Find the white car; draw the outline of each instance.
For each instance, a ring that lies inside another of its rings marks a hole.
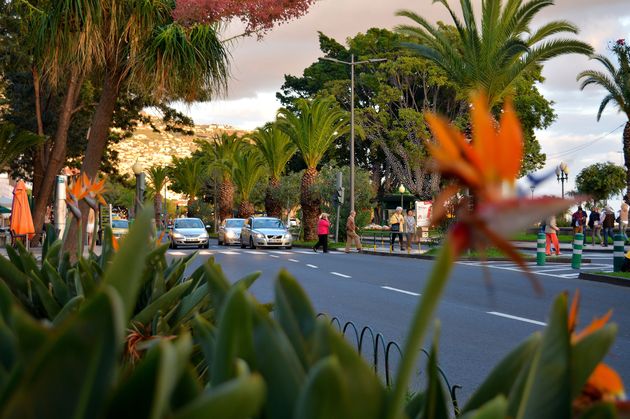
[[[209,236],[206,230],[206,227],[200,219],[196,218],[179,218],[174,220],[173,225],[169,233],[171,248],[175,249],[179,246],[195,246],[201,248],[209,248]]]
[[[288,249],[292,248],[292,236],[284,224],[280,219],[271,217],[249,217],[241,229],[240,244],[242,249],[248,246],[252,248],[261,247],[284,247]]]
[[[218,245],[222,245],[239,244],[240,240],[241,230],[246,220],[242,218],[230,218],[224,220],[221,224],[218,230]]]

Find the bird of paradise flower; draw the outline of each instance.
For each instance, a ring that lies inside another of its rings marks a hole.
[[[98,204],[107,205],[103,195],[105,191],[105,179],[91,181],[86,173],[82,173],[67,191],[66,196],[66,202],[67,206],[78,225],[79,251],[80,256],[83,248],[82,235],[82,215],[79,202],[84,201],[97,215],[98,211]],[[96,237],[98,230],[98,223],[95,223],[93,233]],[[93,251],[94,245],[94,241],[92,241],[90,250]]]

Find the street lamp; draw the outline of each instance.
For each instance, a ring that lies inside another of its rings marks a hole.
[[[134,209],[134,217],[137,217],[143,206],[144,195],[145,187],[145,175],[142,164],[137,160],[132,167],[132,170],[135,176],[136,180],[136,189]]]
[[[351,125],[350,148],[350,211],[355,211],[355,176],[354,172],[355,160],[354,139],[355,135],[354,122],[354,90],[355,66],[360,64],[373,63],[387,61],[385,58],[377,59],[372,59],[360,61],[355,61],[353,53],[350,62],[348,62],[328,57],[320,57],[321,60],[325,60],[341,64],[349,65],[351,68]]]
[[[567,164],[563,162],[562,162],[555,168],[555,173],[557,177],[558,182],[561,182],[562,192],[562,198],[564,198],[564,184],[568,179],[568,174],[569,172]]]
[[[404,208],[403,200],[403,196],[406,191],[405,186],[401,184],[398,189],[398,190],[401,195],[401,208]]]
[[[531,187],[530,185],[531,195],[531,199],[535,198],[534,197],[534,193],[535,187],[533,184]]]

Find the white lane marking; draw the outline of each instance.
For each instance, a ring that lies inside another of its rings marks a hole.
[[[175,251],[171,251],[170,253],[171,255],[182,256],[187,254],[184,252]]]
[[[269,256],[273,258],[279,258],[279,256],[271,254]]]
[[[347,278],[351,278],[351,276],[343,274],[336,272],[329,272],[332,274],[340,277]]]
[[[199,254],[204,255],[212,255],[213,253],[207,250],[203,250],[199,252]]]
[[[271,251],[276,254],[289,255],[294,253],[289,251],[288,251],[273,250]]]
[[[564,274],[560,275],[561,277],[570,279],[575,278],[577,278],[579,275],[579,273],[572,273],[570,274]]]
[[[240,252],[230,251],[220,251],[219,253],[226,255],[236,255],[240,254]]]
[[[293,259],[288,259],[288,261],[292,262],[299,263],[299,260]]]
[[[316,253],[311,250],[312,251],[308,251],[300,250],[301,251],[296,251],[293,253],[306,254],[311,254]]]
[[[489,314],[497,316],[506,318],[520,321],[538,325],[543,326],[544,326],[548,325],[544,322],[542,322],[525,318],[511,315],[503,313],[492,311],[494,312],[487,312],[487,314]]]
[[[250,250],[246,252],[250,254],[262,255],[267,254],[266,252],[258,251],[254,250]]]
[[[306,266],[311,268],[318,269],[318,266],[310,264],[306,264]]]
[[[387,286],[381,286],[381,288],[397,292],[414,296],[420,296],[420,294],[404,290],[391,287]]]

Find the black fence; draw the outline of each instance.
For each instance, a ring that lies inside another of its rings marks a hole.
[[[398,343],[394,341],[389,341],[380,333],[375,333],[371,327],[365,326],[360,329],[351,321],[345,322],[342,326],[342,321],[336,317],[331,317],[324,313],[319,313],[317,317],[325,317],[330,319],[330,324],[334,327],[350,342],[355,345],[357,350],[366,360],[371,361],[374,371],[378,374],[382,372],[384,376],[385,382],[388,387],[392,385],[394,374],[393,376],[394,361],[399,360],[402,356],[402,350]],[[456,391],[462,387],[458,385],[451,385],[444,371],[438,365],[438,371],[443,383],[449,394],[453,406],[454,412],[458,412],[458,405]],[[429,354],[426,350],[421,348],[420,350],[424,356],[428,358]],[[420,374],[422,371],[416,371]]]

